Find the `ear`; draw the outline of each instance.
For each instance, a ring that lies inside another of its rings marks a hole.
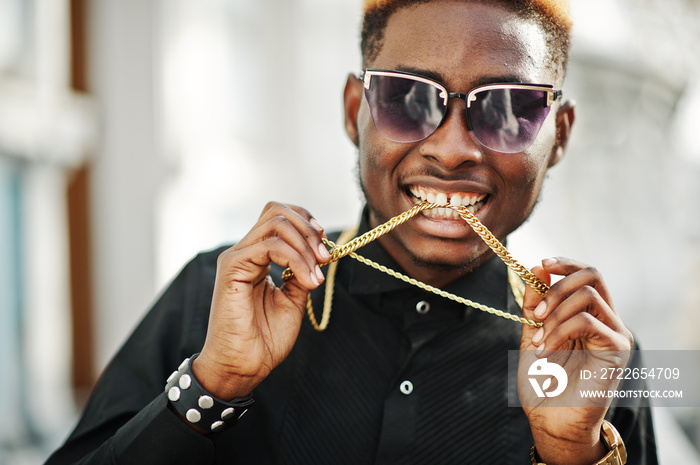
[[[359,146],[358,119],[358,113],[363,93],[363,87],[362,83],[358,78],[351,74],[348,76],[344,90],[344,124],[346,132],[348,136],[355,146]]]
[[[556,117],[556,131],[557,137],[550,159],[548,167],[552,167],[562,159],[570,137],[571,131],[575,118],[575,101],[571,100],[567,100],[558,109]]]

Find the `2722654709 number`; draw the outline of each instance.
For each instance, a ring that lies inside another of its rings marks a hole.
[[[601,368],[599,379],[608,380],[627,380],[631,379],[635,380],[640,379],[642,380],[651,379],[676,380],[680,378],[680,372],[679,368],[626,368]]]

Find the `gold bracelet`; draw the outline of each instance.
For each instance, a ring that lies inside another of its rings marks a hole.
[[[601,431],[601,437],[610,451],[600,460],[592,465],[624,465],[627,461],[627,452],[621,436],[614,426],[606,420],[603,420]],[[530,456],[532,465],[547,465],[538,461],[534,442],[530,450]]]

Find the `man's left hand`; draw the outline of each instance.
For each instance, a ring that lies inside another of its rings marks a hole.
[[[614,309],[608,290],[600,273],[594,268],[567,258],[544,259],[541,266],[533,268],[533,274],[549,285],[552,275],[564,276],[543,297],[528,287],[525,293],[523,307],[523,317],[544,323],[540,329],[524,324],[521,339],[521,359],[518,376],[518,386],[524,410],[529,420],[539,458],[548,465],[565,464],[593,464],[605,455],[606,450],[600,439],[601,426],[609,404],[575,402],[572,395],[576,395],[583,382],[579,376],[570,376],[587,369],[600,372],[601,368],[625,368],[633,345],[633,337]],[[532,361],[533,351],[539,358],[554,357],[569,375],[569,386],[562,397],[538,399],[536,403],[523,401],[523,393],[532,389],[528,380],[528,368],[532,362],[523,363],[526,353]],[[610,380],[605,388],[616,388],[615,382]],[[562,353],[557,351],[575,351]]]

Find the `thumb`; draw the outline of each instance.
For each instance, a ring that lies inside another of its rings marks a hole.
[[[535,317],[534,313],[536,306],[544,299],[539,293],[527,285],[526,287],[523,299],[523,306],[522,310],[524,318],[538,322],[542,321]],[[524,324],[521,337],[521,350],[534,348],[531,342],[532,338],[539,329],[539,328]],[[536,277],[549,286],[551,282],[551,275],[540,266],[538,265],[531,270]]]
[[[280,289],[290,303],[298,310],[301,317],[303,318],[307,311],[307,300],[310,299],[310,290],[299,283],[298,279],[294,278],[282,284]]]

